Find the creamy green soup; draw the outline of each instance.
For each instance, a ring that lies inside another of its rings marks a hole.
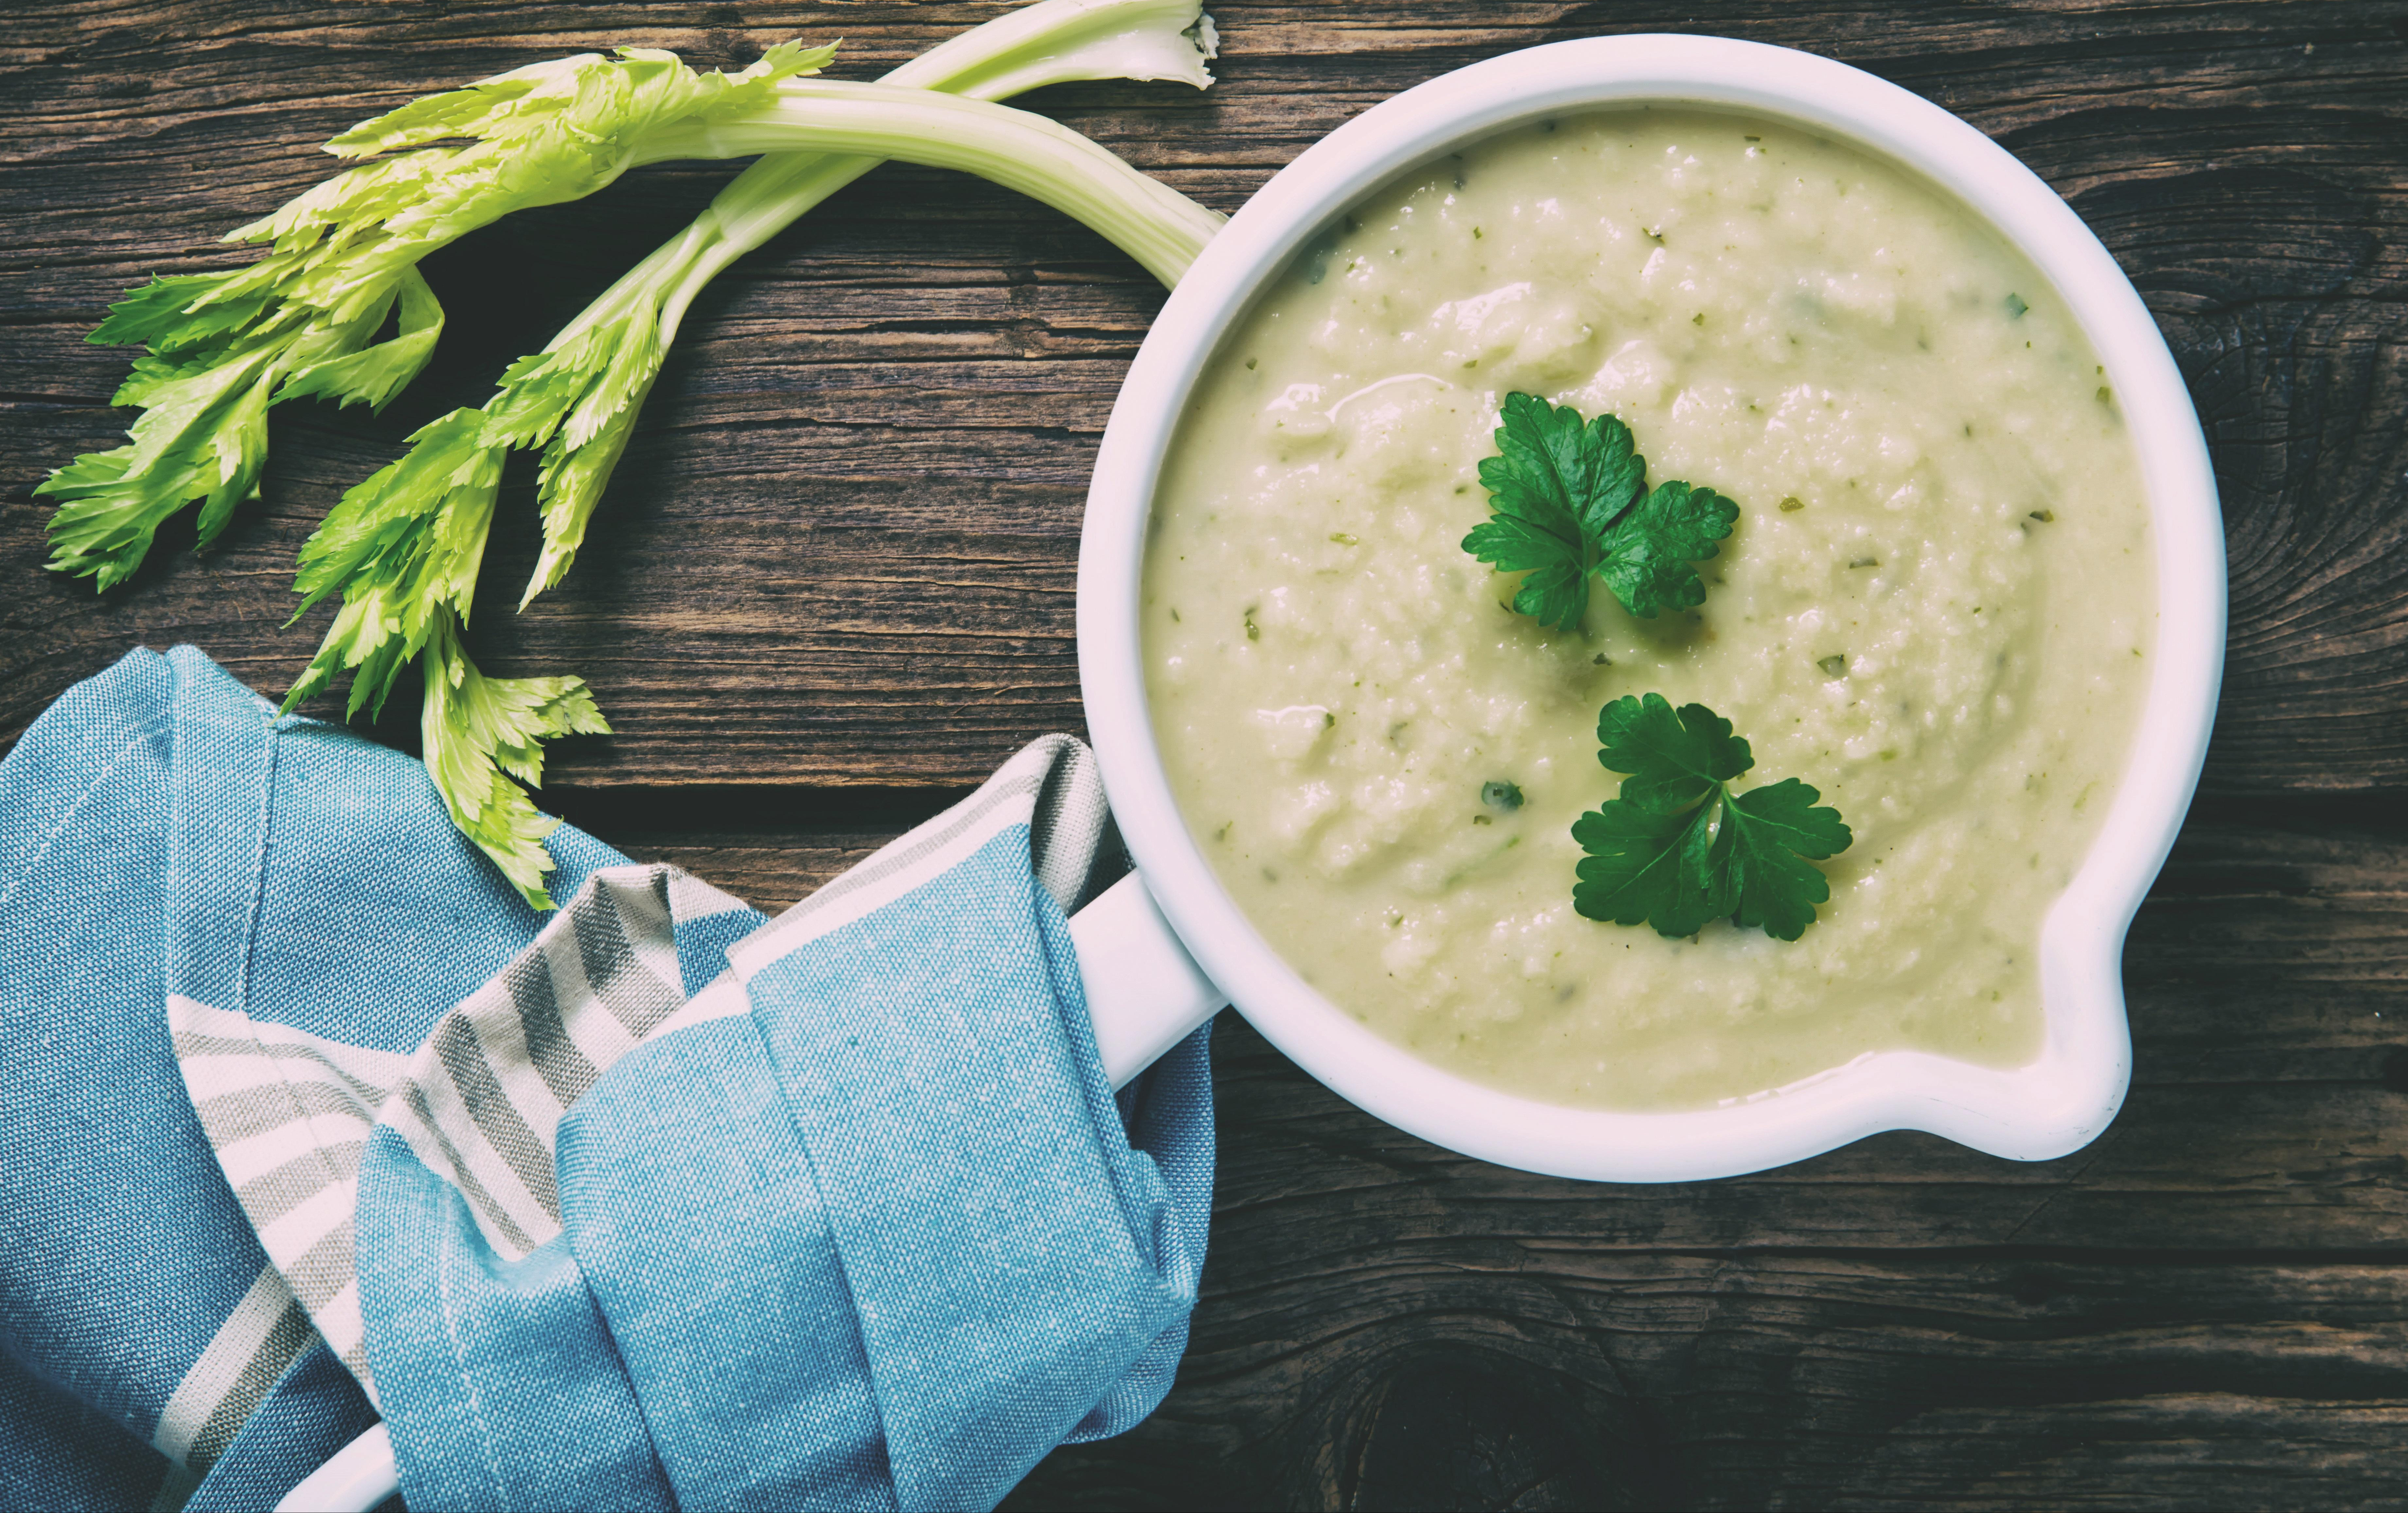
[[[1688,111],[1633,109],[1569,118],[1497,138],[1390,186],[1306,254],[1235,330],[1195,393],[1156,500],[1143,607],[1152,716],[1183,814],[1228,888],[1272,945],[1331,1001],[1399,1045],[1474,1080],[1557,1103],[1632,1109],[1701,1107],[1774,1088],[1885,1047],[1917,1047],[1991,1066],[2029,1060],[2042,1034],[2036,953],[2042,917],[2078,866],[2120,771],[2145,684],[2156,615],[2148,526],[2134,455],[2099,360],[2035,269],[1951,199],[1886,163],[1768,121]],[[1800,777],[1843,813],[1856,844],[1824,866],[1832,898],[1794,944],[1718,922],[1684,940],[1575,914],[1573,820],[1615,794],[1594,732],[1601,704],[1646,691],[1710,705],[1754,745],[1752,783]],[[1713,486],[1742,508],[1698,610],[1637,620],[1599,587],[1576,631],[1550,632],[1505,607],[1518,586],[1458,547],[1489,509],[1474,473],[1512,391],[1625,420],[1656,480]],[[1520,808],[1482,801],[1490,783],[1516,785]]]

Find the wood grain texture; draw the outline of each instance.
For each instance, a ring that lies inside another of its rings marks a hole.
[[[1972,120],[2068,195],[2132,277],[2164,328],[2206,424],[2224,501],[2233,581],[2229,671],[2204,796],[2126,950],[2137,1078],[2110,1134],[2065,1161],[2017,1166],[1895,1133],[1754,1178],[1659,1188],[1585,1187],[1484,1167],[1408,1138],[1338,1102],[1231,1017],[1216,1036],[1222,1151],[1214,1243],[1188,1362],[1164,1410],[1124,1439],[1056,1452],[1014,1497],[1031,1506],[2400,1507],[2408,1477],[2408,0],[1979,3],[1427,4],[1404,8],[1330,3],[1215,5],[1226,47],[1218,88],[1082,85],[1029,101],[1224,210],[1331,127],[1405,86],[1511,48],[1600,32],[1704,30],[1811,48],[1885,76]],[[949,801],[1036,733],[1081,726],[1071,607],[1080,501],[1105,413],[1161,294],[1098,238],[987,186],[890,167],[859,183],[724,276],[695,308],[574,574],[523,617],[505,612],[533,557],[531,472],[512,470],[472,641],[490,670],[586,673],[621,734],[562,748],[549,801],[633,855],[676,860],[775,909]],[[292,555],[327,506],[432,415],[467,402],[706,200],[728,169],[681,165],[638,172],[592,201],[511,217],[429,261],[452,321],[436,365],[381,418],[300,404],[277,412],[266,491],[206,557],[171,533],[136,582],[105,599],[43,573],[38,478],[75,453],[115,444],[124,353],[81,343],[107,301],[143,275],[238,262],[214,238],[324,175],[316,141],[409,95],[570,50],[636,42],[733,65],[790,34],[847,38],[843,77],[866,77],[1001,8],[994,4],[601,5],[33,0],[0,36],[7,217],[0,220],[0,742],[130,645],[194,641],[262,691],[280,693],[314,648],[323,614],[286,628]]]

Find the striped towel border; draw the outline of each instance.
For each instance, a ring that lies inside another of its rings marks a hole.
[[[171,1395],[153,1431],[152,1444],[187,1476],[170,1477],[165,1491],[178,1506],[219,1457],[282,1375],[319,1336],[276,1265],[265,1266]]]
[[[362,1048],[172,995],[168,1023],[188,1091],[220,1164],[291,1298],[372,1395],[351,1244],[359,1170],[367,1140],[380,1123],[395,1129],[428,1167],[458,1187],[490,1245],[515,1261],[561,1232],[552,1160],[559,1118],[599,1076],[685,1002],[674,937],[675,921],[742,907],[731,897],[664,865],[598,871],[534,941],[478,992],[445,1015],[413,1056]]]
[[[222,1172],[257,1233],[280,1283],[330,1346],[366,1383],[364,1338],[351,1256],[352,1218],[361,1159],[380,1106],[408,1063],[399,1055],[349,1045],[171,994],[167,1005],[169,1029],[186,1088]]]

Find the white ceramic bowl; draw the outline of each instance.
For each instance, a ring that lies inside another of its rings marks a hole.
[[[2144,305],[2102,246],[2055,192],[1977,130],[1927,101],[1852,67],[1802,52],[1716,37],[1631,36],[1558,43],[1484,61],[1408,91],[1343,125],[1276,175],[1210,244],[1155,321],[1113,409],[1088,499],[1079,576],[1078,633],[1086,714],[1118,823],[1163,914],[1197,960],[1264,1036],[1339,1094],[1399,1128],[1473,1157],[1537,1172],[1592,1179],[1660,1182],[1735,1174],[1796,1160],[1886,1129],[1920,1129],[2005,1158],[2060,1157],[2095,1138],[2121,1105],[2131,1066],[2119,972],[2127,925],[2169,850],[2198,779],[2217,698],[2225,634],[2225,561],[2218,503],[2202,436],[2180,374]],[[2016,1070],[1987,1069],[1917,1051],[1878,1052],[1779,1090],[1698,1113],[1624,1114],[1553,1106],[1477,1085],[1411,1056],[1333,1006],[1278,957],[1224,891],[1179,814],[1157,754],[1146,701],[1139,618],[1143,537],[1159,470],[1191,386],[1226,332],[1308,240],[1383,183],[1466,144],[1553,114],[1640,101],[1725,108],[1791,121],[1906,166],[1967,204],[2030,258],[2069,305],[2104,364],[2137,448],[2154,528],[2160,606],[2155,670],[2124,780],[2083,867],[2045,920],[2041,942],[2046,1042],[2037,1060]]]

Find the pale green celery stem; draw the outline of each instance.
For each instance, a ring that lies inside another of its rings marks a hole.
[[[781,90],[776,104],[723,121],[678,124],[647,140],[644,154],[653,160],[809,150],[875,156],[975,174],[1061,210],[1112,240],[1166,285],[1175,284],[1225,219],[1133,168],[1103,148],[1043,117],[993,104],[897,86],[810,79]]]
[[[1041,0],[965,32],[882,77],[882,82],[994,101],[1054,83],[1097,79],[1183,81],[1200,89],[1211,82],[1205,65],[1215,50],[1212,25],[1197,0]]]
[[[673,342],[686,310],[700,290],[733,262],[764,243],[845,186],[880,165],[877,157],[810,152],[778,153],[763,157],[715,197],[676,243],[684,265],[660,299],[660,342],[664,349]]]
[[[1106,78],[1176,80],[1202,89],[1211,81],[1206,65],[1213,50],[1211,23],[1196,0],[1039,0],[959,35],[882,76],[881,83],[995,101],[1053,84]],[[673,343],[683,314],[699,290],[735,260],[759,246],[882,161],[870,155],[829,156],[816,152],[779,152],[766,155],[729,182],[688,228],[629,271],[546,346],[554,351],[597,322],[614,319],[638,298],[658,300],[661,345]],[[811,81],[789,79],[780,89]]]

